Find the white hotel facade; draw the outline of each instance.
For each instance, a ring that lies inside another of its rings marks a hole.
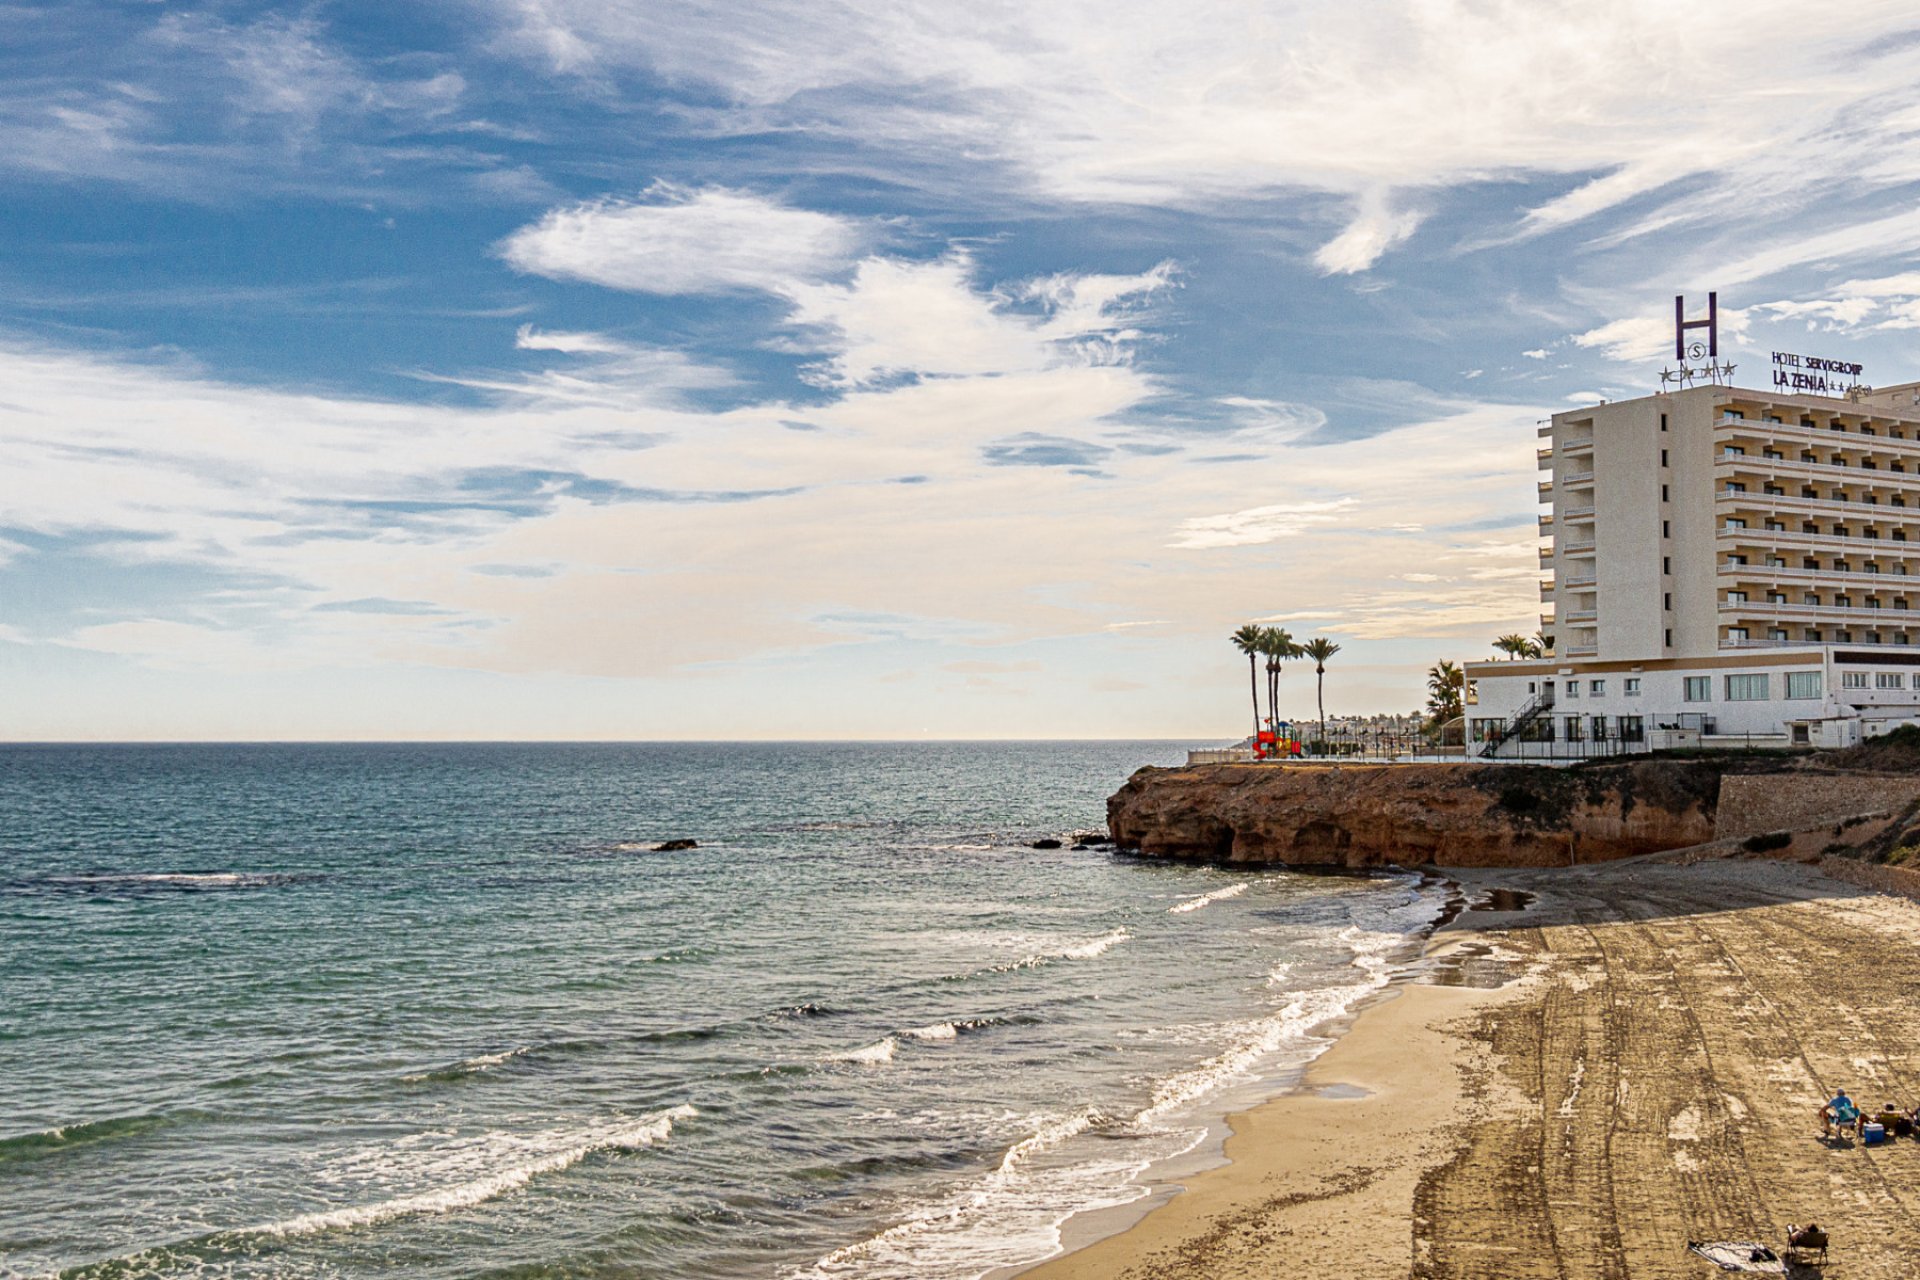
[[[1556,414],[1542,430],[1540,497],[1551,513],[1541,516],[1542,630],[1555,644],[1546,659],[1468,663],[1470,751],[1495,758],[1673,746],[1846,745],[1920,718],[1920,382],[1829,397],[1705,385]]]

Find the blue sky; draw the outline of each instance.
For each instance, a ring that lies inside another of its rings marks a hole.
[[[1772,347],[1859,359],[1882,385],[1919,377],[1920,23],[1903,4],[1770,4],[1534,3],[992,4],[513,0],[287,6],[78,2],[0,8],[0,738],[593,738],[1231,736],[1243,731],[1243,673],[1224,636],[1250,618],[1336,639],[1330,711],[1409,709],[1432,660],[1485,655],[1493,635],[1536,629],[1534,422],[1567,405],[1654,390],[1676,292],[1721,291],[1724,346],[1757,385]],[[1309,671],[1284,681],[1295,711],[1311,707]]]

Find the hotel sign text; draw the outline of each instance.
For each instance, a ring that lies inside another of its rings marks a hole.
[[[1818,357],[1775,351],[1772,355],[1774,389],[1823,395],[1836,395],[1858,387],[1863,365]]]

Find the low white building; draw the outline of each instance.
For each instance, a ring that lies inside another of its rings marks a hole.
[[[1468,736],[1482,755],[1507,758],[1687,745],[1845,745],[1920,718],[1920,382],[1833,398],[1708,385],[1560,413],[1543,429],[1541,497],[1552,509],[1542,517],[1543,631],[1555,641],[1546,659],[1469,663]]]

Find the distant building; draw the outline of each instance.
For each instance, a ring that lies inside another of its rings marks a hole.
[[[1540,497],[1552,510],[1540,518],[1544,632],[1555,642],[1545,660],[1470,662],[1469,738],[1484,756],[1525,756],[1631,745],[1844,745],[1920,718],[1920,382],[1886,388],[1848,390],[1843,398],[1704,385],[1556,414],[1542,430]]]

